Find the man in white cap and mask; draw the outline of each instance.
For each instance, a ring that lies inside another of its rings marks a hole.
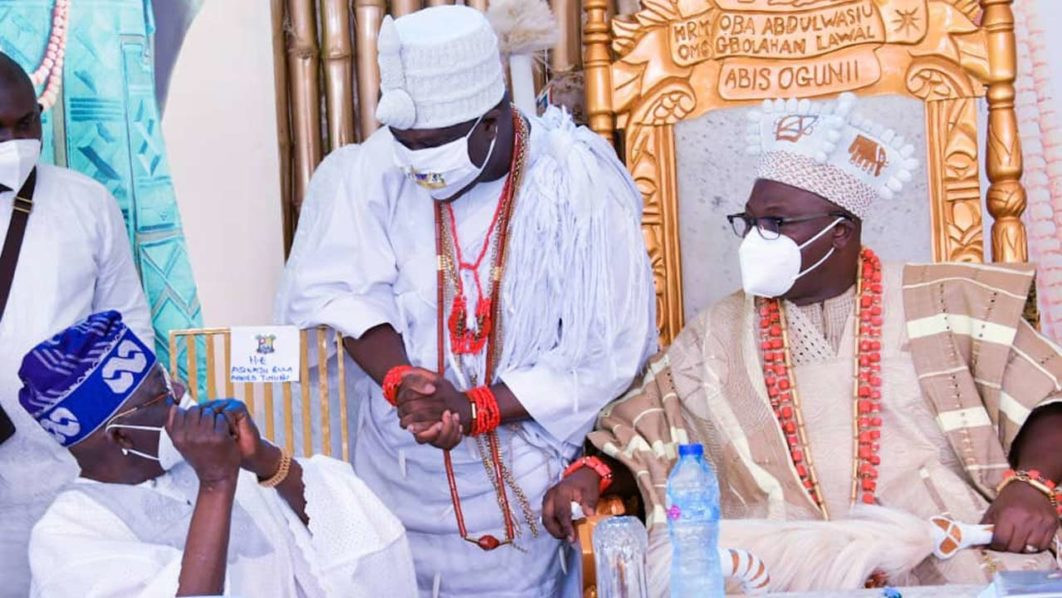
[[[30,584],[26,554],[30,531],[61,485],[77,475],[74,460],[45,434],[17,404],[18,379],[17,370],[23,354],[41,339],[63,329],[94,312],[107,309],[122,310],[129,326],[150,345],[153,338],[150,314],[132,257],[123,217],[113,197],[98,183],[76,172],[40,162],[42,128],[40,107],[30,77],[8,56],[0,52],[0,240],[0,383],[0,503],[3,507],[0,526],[0,596],[26,596]]]
[[[440,6],[384,21],[379,40],[382,95],[376,115],[385,126],[360,145],[342,148],[323,161],[311,183],[277,305],[279,321],[305,327],[325,324],[344,334],[347,351],[363,372],[357,385],[359,427],[354,454],[355,470],[407,526],[420,588],[424,595],[557,596],[567,591],[563,561],[575,551],[542,531],[539,511],[543,493],[574,460],[599,408],[627,388],[655,344],[653,283],[640,227],[641,196],[610,146],[554,108],[540,118],[517,111],[508,101],[495,33],[482,13],[465,6]]]
[[[1062,480],[1062,354],[1022,318],[1034,273],[1032,265],[886,264],[860,242],[861,225],[875,203],[888,201],[918,169],[911,150],[892,132],[852,114],[855,97],[848,93],[831,103],[768,101],[749,128],[750,150],[762,156],[758,176],[743,212],[727,217],[743,241],[738,255],[744,288],[703,311],[650,366],[642,384],[603,410],[590,439],[616,471],[615,485],[634,489],[633,471],[645,503],[650,533],[650,566],[657,593],[666,590],[669,550],[664,492],[678,444],[703,443],[720,481],[722,516],[727,519],[837,520],[829,534],[840,536],[853,505],[875,504],[916,515],[915,538],[923,521],[944,512],[960,522],[996,524],[990,549],[964,550],[950,560],[930,558],[897,571],[880,562],[871,582],[896,584],[987,583],[999,568],[1051,568],[1061,498],[1054,485]],[[837,550],[815,550],[807,535],[786,536],[783,522],[756,539],[735,523],[720,541],[755,551],[757,544],[773,554],[786,550],[786,538],[802,538],[800,557],[766,566],[788,574],[772,580],[771,591],[855,589],[823,586]],[[575,499],[591,509],[598,499],[599,473],[585,468],[574,472],[548,493],[544,512],[547,528],[560,537],[570,530],[569,504]],[[910,534],[880,539],[894,558]]]

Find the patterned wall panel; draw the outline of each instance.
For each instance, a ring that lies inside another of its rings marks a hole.
[[[85,173],[103,184],[117,200],[125,218],[135,261],[151,306],[159,356],[163,363],[169,362],[167,338],[170,329],[201,327],[200,306],[183,236],[175,194],[169,172],[156,97],[151,37],[154,31],[150,0],[72,0],[61,101],[45,115],[45,159]],[[0,0],[0,48],[31,72],[40,63],[51,28],[52,0]]]

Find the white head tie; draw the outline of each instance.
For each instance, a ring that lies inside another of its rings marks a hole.
[[[833,103],[813,102],[806,100],[765,100],[761,109],[749,113],[748,153],[761,155],[757,177],[787,184],[813,192],[863,218],[872,204],[879,198],[889,200],[909,181],[919,161],[911,156],[915,150],[893,131],[852,113],[856,100],[854,94],[844,93]]]

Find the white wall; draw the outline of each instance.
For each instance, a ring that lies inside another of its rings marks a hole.
[[[174,71],[163,126],[174,183],[206,326],[265,324],[271,321],[272,299],[283,268],[283,241],[279,184],[270,8],[263,0],[225,0],[205,3],[190,29]]]

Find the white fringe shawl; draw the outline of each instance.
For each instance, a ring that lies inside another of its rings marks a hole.
[[[511,221],[503,286],[502,355],[496,372],[502,373],[528,364],[543,363],[576,376],[578,368],[590,359],[614,372],[615,366],[610,349],[617,330],[617,318],[635,308],[631,300],[645,296],[646,288],[632,288],[621,297],[614,297],[613,280],[616,266],[627,267],[626,279],[633,285],[646,286],[652,282],[638,270],[644,265],[644,245],[639,232],[640,205],[630,199],[640,199],[628,177],[609,176],[607,158],[600,153],[613,151],[590,131],[577,128],[566,112],[552,106],[541,118],[532,120],[532,142],[543,146],[530,149],[535,158],[529,161]],[[617,208],[625,213],[622,220],[608,217]],[[621,220],[629,230],[614,230],[614,223]]]

